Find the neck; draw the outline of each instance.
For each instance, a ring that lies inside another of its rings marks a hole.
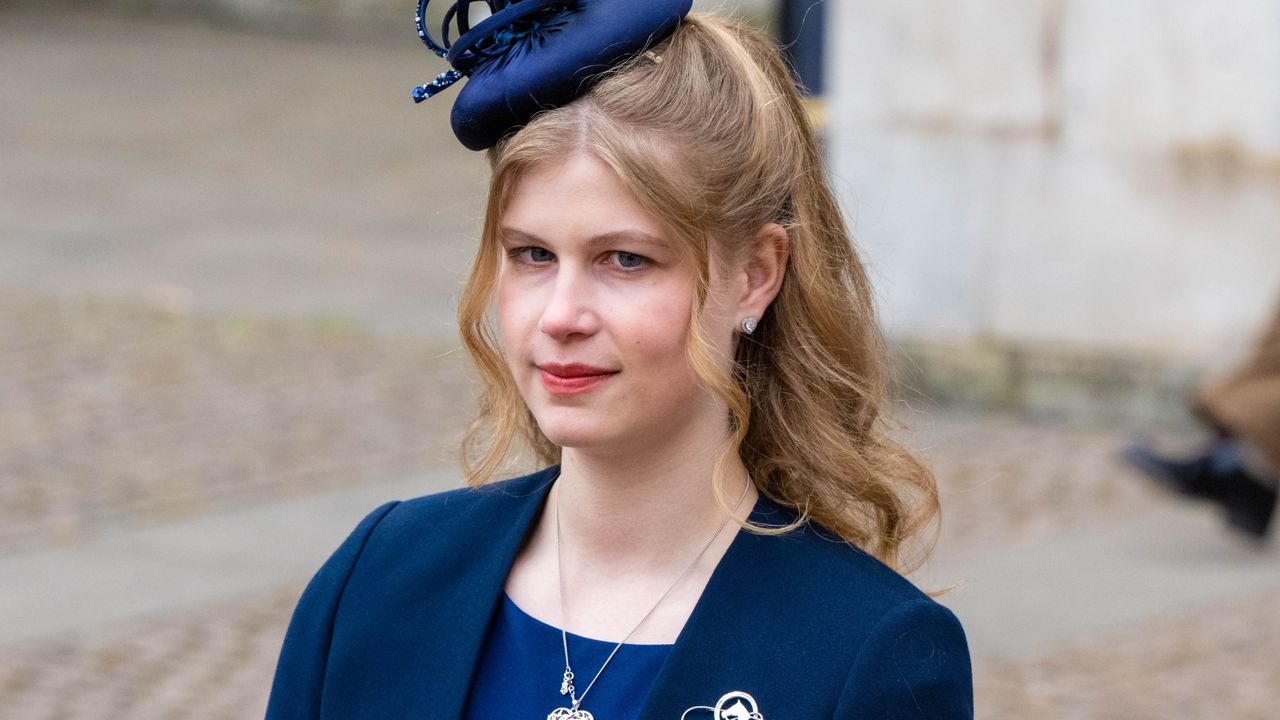
[[[717,564],[740,530],[735,522],[722,526],[728,515],[711,485],[718,449],[724,445],[703,433],[669,434],[678,441],[648,437],[645,451],[628,456],[566,448],[562,454],[561,471],[532,534],[509,575],[506,590],[524,609],[549,622],[585,636],[619,642],[635,631],[632,642],[674,643]],[[733,517],[744,520],[755,505],[757,494],[740,462],[732,463],[725,475],[720,492],[729,506],[739,503]]]
[[[623,573],[642,569],[663,572],[684,561],[700,548],[728,515],[714,493],[711,481],[720,444],[693,441],[661,453],[650,450],[623,459],[615,454],[604,456],[566,448],[562,455],[561,472],[552,497],[558,508],[566,561],[600,568],[613,566]],[[747,472],[736,457],[722,481],[721,492],[731,508],[737,502],[734,518],[748,517],[755,501],[755,487],[747,487]]]

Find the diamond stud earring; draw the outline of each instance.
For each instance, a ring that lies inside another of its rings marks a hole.
[[[757,321],[755,317],[748,316],[742,320],[742,330],[744,334],[751,335],[755,330],[757,326]]]

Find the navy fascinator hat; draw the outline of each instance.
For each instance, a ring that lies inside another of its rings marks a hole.
[[[415,20],[420,39],[437,55],[447,60],[452,68],[412,91],[416,103],[431,97],[463,78],[468,77],[452,108],[451,123],[455,134],[467,149],[482,150],[493,146],[507,133],[526,124],[537,112],[569,103],[586,92],[601,73],[642,52],[671,34],[689,11],[693,0],[483,0],[492,14],[471,26],[468,9],[476,0],[458,0],[445,13],[439,41],[426,28],[426,11],[430,0],[419,0]],[[458,38],[451,42],[450,36],[455,24]]]

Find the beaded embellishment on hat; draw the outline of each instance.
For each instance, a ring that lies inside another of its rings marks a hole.
[[[427,10],[431,0],[418,0],[415,24],[420,39],[433,53],[449,62],[451,68],[413,90],[414,101],[421,102],[436,95],[466,77],[467,82],[455,100],[450,119],[455,134],[465,146],[476,151],[490,147],[509,132],[527,123],[539,111],[564,105],[586,92],[603,71],[642,53],[671,34],[690,9],[692,0],[484,0],[492,14],[472,26],[469,10],[474,1],[457,0],[444,13],[438,38],[428,30]]]

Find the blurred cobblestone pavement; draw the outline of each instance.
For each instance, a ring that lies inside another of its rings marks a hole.
[[[1084,637],[1043,651],[1029,658],[986,658],[976,669],[977,692],[984,699],[983,716],[994,718],[1116,718],[1230,718],[1236,720],[1261,720],[1280,716],[1275,700],[1280,676],[1280,594],[1272,591],[1203,608],[1193,615],[1162,617],[1147,624]]]
[[[9,719],[102,719],[133,718],[153,720],[184,718],[221,719],[262,717],[288,615],[303,586],[292,583],[275,590],[217,604],[139,620],[85,634],[0,648],[0,716]]]
[[[411,476],[450,460],[472,401],[460,357],[420,341],[374,336],[346,325],[300,325],[241,316],[176,313],[142,303],[42,297],[0,289],[0,337],[6,339],[0,369],[0,552],[83,539],[103,524],[166,522],[263,500],[360,483],[372,478]]]
[[[0,357],[0,563],[55,550],[72,554],[109,534],[166,526],[451,468],[453,447],[473,400],[446,321],[460,265],[457,237],[475,222],[476,164],[447,145],[425,148],[430,173],[397,154],[401,139],[376,118],[340,108],[420,82],[433,74],[417,51],[321,38],[275,39],[185,25],[8,13],[0,9],[0,61],[23,72],[0,74],[0,96],[17,98],[0,117]],[[982,649],[974,656],[979,718],[1280,718],[1280,594],[1271,589],[1220,593],[1117,624],[1100,623],[1021,651]],[[288,615],[313,565],[305,571],[213,600],[181,603],[95,626],[0,642],[0,720],[220,719],[260,717]],[[919,408],[906,413],[909,440],[933,462],[942,490],[946,525],[939,550],[968,559],[1024,551],[1054,564],[1062,537],[1101,536],[1179,507],[1118,464],[1117,451],[1133,428],[1091,427]],[[1185,544],[1201,568],[1246,562],[1251,552],[1234,538],[1211,536],[1208,516]],[[66,85],[83,82],[88,67],[103,78],[85,100],[93,111],[75,115]],[[455,204],[424,239],[416,207]],[[337,176],[369,177],[366,193],[352,200]],[[0,603],[0,631],[29,622]],[[1130,588],[1109,576],[1098,581],[1119,602]],[[416,186],[428,173],[452,179],[425,190]],[[380,75],[391,62],[410,68],[405,78]],[[92,29],[84,43],[65,32],[70,25]],[[1175,445],[1188,439],[1166,430],[1155,439]],[[145,92],[127,84],[138,73],[152,83]],[[1273,545],[1253,553],[1263,562],[1277,560]],[[380,123],[376,130],[336,137],[332,134]],[[307,132],[295,138],[286,129],[300,122]]]

